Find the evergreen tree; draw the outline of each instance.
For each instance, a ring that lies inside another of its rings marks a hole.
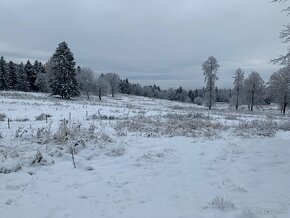
[[[125,94],[130,94],[131,90],[131,85],[127,78],[126,79],[121,81],[119,85],[119,89],[120,93]]]
[[[24,91],[26,92],[30,90],[29,84],[28,82],[27,75],[25,71],[23,63],[21,61],[21,63],[18,67],[18,88],[20,91]]]
[[[50,92],[49,82],[49,78],[48,74],[45,69],[41,62],[38,62],[36,66],[36,64],[33,65],[35,65],[34,69],[37,70],[37,77],[35,81],[35,84],[37,91],[44,92]]]
[[[56,95],[60,95],[63,99],[64,98],[68,99],[74,96],[76,96],[80,93],[76,78],[74,57],[72,53],[66,42],[61,42],[56,49],[56,50],[51,59],[53,64],[52,68],[53,76],[51,83],[52,94]]]
[[[36,75],[34,68],[30,62],[29,60],[28,60],[24,68],[25,72],[27,76],[28,86],[29,84],[29,90],[32,91],[36,91],[35,82],[37,73]],[[38,65],[38,62],[37,63]]]
[[[3,56],[1,56],[0,61],[0,90],[8,90],[10,88],[9,85],[10,84],[9,80],[9,76],[6,62]]]
[[[18,88],[18,84],[19,86],[18,81],[17,71],[17,67],[11,60],[8,64],[9,81],[10,82],[9,87],[10,85],[10,89],[17,90]]]

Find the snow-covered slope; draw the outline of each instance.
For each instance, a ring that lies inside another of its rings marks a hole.
[[[1,113],[7,114],[5,120],[0,122],[0,172],[0,218],[35,217],[39,218],[78,217],[170,218],[215,217],[289,217],[290,211],[290,148],[289,117],[281,118],[277,112],[263,111],[253,113],[232,111],[224,106],[209,113],[205,108],[190,104],[128,96],[119,96],[115,99],[107,98],[100,102],[93,98],[89,101],[82,99],[64,101],[41,94],[1,92]],[[46,120],[34,120],[41,113],[53,115]],[[74,168],[71,151],[73,151],[76,168]],[[37,151],[43,158],[36,158]],[[8,130],[8,117],[11,121]]]

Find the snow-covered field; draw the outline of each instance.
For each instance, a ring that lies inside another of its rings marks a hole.
[[[204,107],[189,104],[131,96],[118,96],[113,99],[109,97],[100,102],[94,97],[89,101],[84,98],[68,101],[50,97],[44,94],[0,92],[0,115],[5,114],[0,122],[0,218],[60,218],[68,217],[77,218],[81,217],[92,218],[100,217],[147,218],[166,218],[239,217],[290,217],[290,116],[281,117],[275,107],[268,107],[252,113],[245,110],[239,112],[229,109],[227,105],[218,105],[211,113]],[[73,156],[76,168],[73,167]]]

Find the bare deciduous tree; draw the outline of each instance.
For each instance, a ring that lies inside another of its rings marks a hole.
[[[234,77],[234,86],[232,100],[233,98],[236,110],[238,110],[239,105],[242,103],[242,97],[244,89],[244,73],[240,68],[235,72]]]
[[[99,100],[102,100],[102,96],[107,95],[105,94],[109,94],[108,93],[110,86],[108,82],[103,74],[102,73],[96,81],[95,90],[99,98]]]
[[[275,101],[281,105],[281,110],[284,115],[285,115],[286,111],[286,108],[289,103],[290,99],[290,71],[289,67],[284,67],[286,68],[283,68],[271,75],[269,82],[269,87],[271,95],[274,97],[274,101]]]
[[[108,82],[110,86],[110,91],[113,98],[115,95],[116,92],[117,94],[119,87],[120,81],[121,81],[119,76],[117,75],[119,74],[113,73],[109,73],[105,74],[105,77]]]
[[[205,97],[206,103],[209,108],[210,111],[215,100],[215,81],[218,80],[217,73],[219,66],[215,57],[212,56],[208,58],[208,60],[203,63],[202,68],[204,72],[205,80],[206,84],[207,82],[206,89],[206,95]]]
[[[290,63],[290,49],[289,47],[286,55],[282,55],[278,58],[272,60],[273,63],[279,63],[283,65],[289,65]],[[285,43],[289,43],[290,41],[290,25],[289,22],[286,26],[285,24],[285,29],[280,32],[280,37],[283,41]],[[284,10],[283,8],[283,12],[286,12],[288,16],[290,13],[290,6],[287,6]],[[270,2],[275,2],[284,3],[288,1],[289,0],[273,0]]]
[[[250,111],[254,111],[253,110],[254,105],[259,104],[261,103],[263,99],[263,95],[265,88],[265,83],[258,72],[252,72],[245,80],[246,97],[248,102],[248,107]]]

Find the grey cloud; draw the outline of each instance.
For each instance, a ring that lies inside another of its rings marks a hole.
[[[160,85],[164,88],[182,86],[189,88],[202,87],[204,83],[201,66],[208,56],[214,55],[221,65],[218,85],[230,87],[232,83],[232,75],[236,68],[241,67],[247,72],[254,70],[260,71],[265,79],[280,66],[269,65],[269,60],[285,52],[285,47],[278,38],[279,32],[287,21],[287,17],[280,13],[282,6],[277,4],[271,4],[266,0],[218,0],[97,0],[44,0],[40,1],[32,0],[0,0],[0,24],[1,28],[0,43],[0,54],[14,60],[33,59],[47,60],[54,51],[58,43],[64,40],[68,42],[74,54],[78,65],[89,67],[98,72],[117,72],[123,77],[146,84],[152,82]]]

